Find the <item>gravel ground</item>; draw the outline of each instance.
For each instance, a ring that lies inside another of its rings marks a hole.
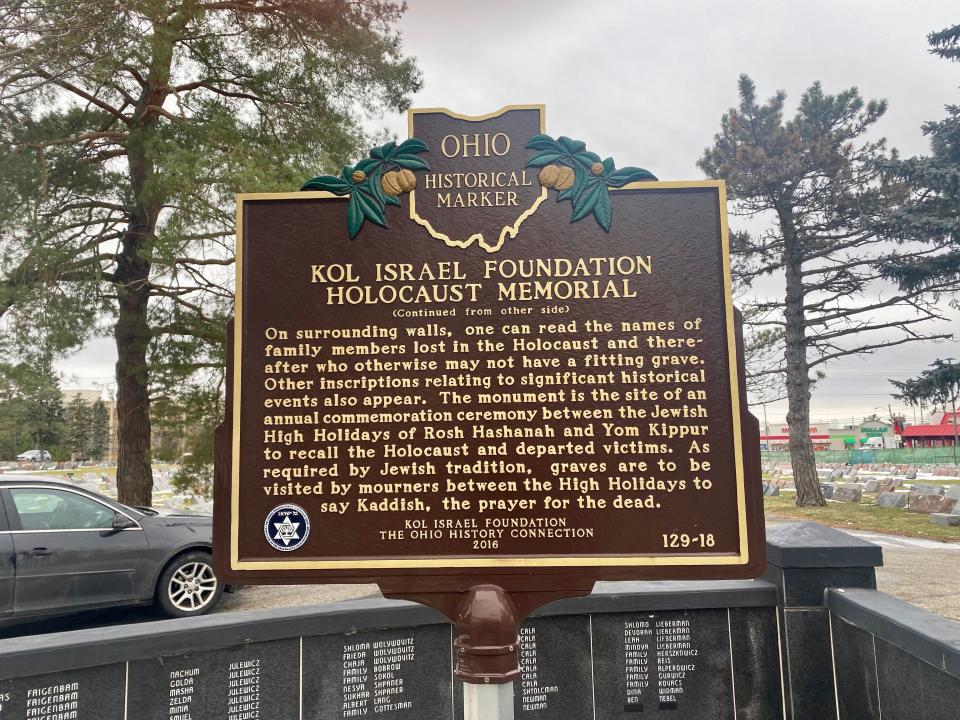
[[[269,609],[324,604],[362,597],[381,596],[377,585],[355,584],[335,584],[333,585],[273,585],[247,586],[239,589],[233,593],[225,593],[215,612],[227,612],[240,610]]]
[[[855,533],[860,537],[881,545],[883,549],[884,566],[877,569],[877,589],[933,612],[960,621],[960,544],[880,535],[872,533]]]
[[[885,567],[878,569],[877,578],[879,590],[941,615],[960,621],[960,553],[953,551],[942,552],[925,550],[920,551],[885,554]]]

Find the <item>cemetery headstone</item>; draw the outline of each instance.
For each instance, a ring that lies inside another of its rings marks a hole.
[[[909,501],[908,510],[912,512],[925,513],[950,513],[957,504],[957,500],[940,495],[911,495]]]
[[[908,496],[906,493],[894,492],[890,491],[881,493],[877,498],[876,505],[889,508],[907,508]]]
[[[920,484],[913,484],[910,489],[910,493],[912,494],[924,496],[939,496],[944,494],[944,487],[940,485]]]
[[[835,489],[833,494],[832,499],[839,502],[852,503],[860,503],[862,500],[862,488],[850,486],[855,484],[840,485]]]

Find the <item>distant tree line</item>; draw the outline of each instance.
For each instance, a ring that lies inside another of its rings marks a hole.
[[[33,449],[47,450],[55,457],[63,458],[69,451],[66,445],[67,433],[63,400],[57,377],[52,369],[50,358],[31,363],[0,363],[0,458],[12,459],[19,453]]]
[[[24,451],[36,449],[49,451],[54,460],[104,460],[109,449],[109,410],[101,399],[88,403],[78,394],[65,405],[58,377],[48,361],[38,363],[0,363],[0,458],[12,459]]]
[[[109,414],[106,404],[100,399],[88,404],[78,393],[70,402],[66,411],[66,420],[71,460],[93,460],[100,461],[106,458],[109,448]]]

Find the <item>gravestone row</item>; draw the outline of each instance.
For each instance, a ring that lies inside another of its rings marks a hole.
[[[275,640],[222,649],[146,659],[0,682],[0,720],[121,720],[132,717],[141,720],[283,720],[367,717],[402,720],[457,720],[462,717],[462,686],[454,679],[451,625],[432,625]],[[520,628],[521,677],[514,698],[518,719],[662,718],[693,720],[709,709],[711,718],[735,718],[735,711],[749,717],[782,718],[782,703],[775,609],[771,607],[545,616],[527,620]]]
[[[863,482],[848,482],[840,484],[833,482],[820,482],[820,488],[825,499],[841,502],[858,504],[863,502],[863,495],[876,495],[875,504],[882,507],[907,509],[912,512],[941,515],[957,515],[960,496],[960,486],[944,486],[924,484],[913,484],[907,492],[895,492],[903,484],[900,478],[887,478],[882,480],[870,480]],[[779,494],[767,491],[776,485],[772,483],[764,486],[764,494]]]
[[[818,463],[817,468],[818,476],[831,480],[843,478],[856,479],[861,471],[874,473],[875,472],[894,474],[902,477],[909,481],[916,480],[921,473],[927,476],[949,478],[960,477],[960,467],[956,466],[914,465],[848,465],[844,463]],[[768,462],[763,465],[764,472],[771,473],[775,475],[789,471],[789,467],[782,464],[772,464]]]

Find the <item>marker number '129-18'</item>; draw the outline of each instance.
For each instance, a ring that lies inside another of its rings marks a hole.
[[[710,548],[715,546],[715,539],[713,533],[702,533],[693,535],[686,533],[668,533],[662,535],[663,546],[671,548],[697,546],[703,548]]]

